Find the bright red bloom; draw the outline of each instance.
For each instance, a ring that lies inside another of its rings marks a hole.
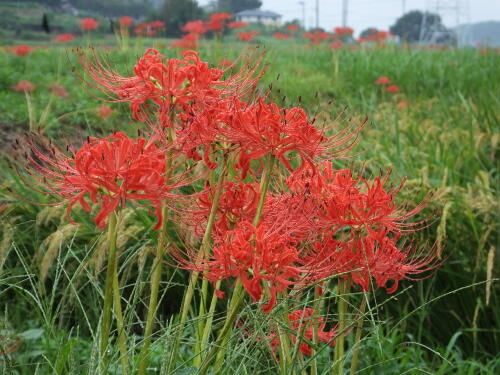
[[[215,13],[211,15],[210,19],[207,23],[206,25],[208,29],[216,32],[220,32],[224,28],[225,22],[226,21],[232,17],[230,14],[226,13]]]
[[[342,49],[343,45],[343,42],[338,40],[333,41],[330,45],[330,48],[334,50],[338,50]]]
[[[114,111],[113,110],[112,108],[106,105],[102,105],[98,107],[96,111],[98,116],[102,119],[105,119],[112,115]]]
[[[256,31],[250,31],[248,32],[239,32],[237,35],[237,37],[241,40],[245,42],[249,42],[249,41],[253,40],[254,37],[260,33]]]
[[[227,24],[228,28],[235,29],[240,28],[244,28],[248,27],[248,23],[247,22],[239,21],[234,21]]]
[[[190,21],[185,24],[181,29],[181,30],[190,34],[202,35],[207,31],[204,22],[200,20],[193,20],[195,21]]]
[[[179,48],[187,50],[193,50],[198,48],[198,34],[196,34],[191,33],[183,36],[181,39],[173,41],[173,42],[169,45],[174,48]]]
[[[16,85],[12,86],[12,89],[15,91],[21,92],[25,92],[29,93],[35,90],[36,86],[36,85],[31,82],[27,80],[20,80]]]
[[[339,36],[348,36],[353,34],[354,32],[354,30],[350,27],[338,27],[334,28],[334,33],[338,35]]]
[[[90,211],[91,207],[86,199],[87,195],[93,204],[100,204],[100,210],[96,216],[95,221],[99,228],[104,229],[107,216],[120,205],[124,206],[127,201],[143,206],[143,201],[149,201],[158,220],[155,229],[161,227],[162,219],[161,202],[167,196],[172,187],[164,176],[166,167],[165,160],[165,152],[142,138],[132,139],[122,133],[116,133],[106,138],[89,138],[78,151],[69,157],[54,147],[49,147],[45,150],[41,150],[32,143],[32,154],[28,155],[28,161],[33,175],[38,178],[38,185],[45,189],[50,194],[60,196],[64,200],[59,204],[68,204],[67,211],[69,221],[72,208],[78,202],[85,211]]]
[[[307,32],[303,34],[304,37],[308,39],[313,44],[317,44],[329,38],[329,34],[325,32],[320,30],[317,30],[313,32]]]
[[[32,48],[27,45],[19,45],[12,49],[12,52],[14,55],[22,57],[27,55],[33,52],[33,48]]]
[[[290,24],[286,26],[286,29],[289,31],[297,31],[299,28],[299,26],[295,24]]]
[[[89,31],[96,30],[99,24],[95,19],[91,18],[84,18],[80,23],[80,28],[85,31]]]
[[[322,342],[327,343],[332,347],[336,344],[334,339],[338,333],[335,327],[326,332],[326,324],[322,316],[317,317],[315,322],[314,311],[312,308],[306,308],[303,310],[294,310],[292,313],[288,314],[289,326],[291,330],[297,332],[294,334],[290,334],[293,343],[295,344],[298,336],[301,342],[299,348],[302,354],[310,356],[312,354],[312,350],[308,343],[302,341],[302,337],[309,341],[313,340],[314,325],[317,327],[317,337],[318,343]],[[274,333],[269,336],[272,338],[270,345],[273,350],[278,348],[280,344],[280,339],[278,333]]]
[[[72,41],[75,37],[74,35],[70,33],[65,33],[67,34],[61,34],[54,38],[52,41],[57,42],[68,42]]]
[[[151,28],[159,29],[163,29],[165,26],[165,22],[157,20],[155,21],[153,21],[148,24]]]
[[[284,33],[277,32],[273,34],[273,37],[280,40],[287,39],[288,39],[292,36],[290,35],[292,34]]]
[[[375,84],[380,85],[387,85],[391,83],[391,81],[388,77],[384,76],[380,76],[375,82]]]
[[[397,93],[401,91],[399,87],[396,85],[391,85],[386,87],[386,92],[393,93]]]
[[[259,98],[258,102],[254,105],[245,105],[241,103],[234,103],[226,131],[226,138],[229,142],[240,146],[240,155],[237,167],[242,170],[242,178],[245,178],[246,174],[250,167],[250,161],[260,159],[268,154],[272,154],[286,166],[289,171],[293,169],[287,155],[290,151],[296,152],[302,162],[311,163],[314,158],[326,151],[328,140],[308,119],[306,113],[301,109],[297,107],[288,110],[280,108],[275,103],[265,104],[263,99]]]
[[[269,227],[263,223],[259,224],[256,229],[250,222],[241,222],[236,225],[235,229],[226,233],[225,238],[216,243],[211,259],[207,264],[207,278],[213,282],[234,277],[240,279],[245,289],[255,302],[259,301],[264,295],[264,289],[269,289],[269,302],[261,308],[265,312],[270,312],[276,303],[277,293],[285,292],[288,287],[294,284],[299,277],[301,271],[297,266],[299,251],[290,244],[291,240],[288,236],[271,231]],[[262,287],[266,284],[267,288]]]
[[[65,99],[69,97],[69,93],[67,91],[64,87],[57,83],[53,83],[48,86],[51,90],[53,94],[61,98],[63,98]]]
[[[119,18],[119,22],[120,26],[127,28],[131,27],[133,25],[134,21],[135,20],[131,17],[127,16],[122,16],[124,17]]]

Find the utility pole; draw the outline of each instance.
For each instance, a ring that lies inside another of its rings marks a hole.
[[[306,23],[305,6],[305,2],[303,1],[299,1],[299,5],[303,6],[302,7],[302,26],[305,31],[306,28]]]
[[[316,0],[316,6],[315,10],[316,14],[316,29],[319,28],[319,0]]]
[[[347,26],[348,10],[348,0],[343,0],[342,5],[342,26],[345,28]]]

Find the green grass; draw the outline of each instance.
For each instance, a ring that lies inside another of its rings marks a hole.
[[[421,217],[430,217],[429,226],[418,234],[418,239],[429,246],[437,242],[446,261],[433,277],[417,283],[404,283],[395,297],[378,292],[369,311],[358,374],[492,374],[500,371],[500,285],[497,279],[487,286],[487,267],[493,267],[493,277],[499,277],[498,222],[498,156],[500,112],[500,54],[481,55],[474,50],[402,50],[394,48],[333,52],[325,48],[309,48],[297,43],[266,41],[267,73],[259,86],[263,94],[272,82],[271,98],[290,106],[296,105],[300,95],[302,105],[320,121],[329,121],[346,107],[350,117],[369,118],[350,161],[337,161],[339,166],[367,160],[364,166],[368,172],[391,169],[394,183],[408,176],[402,198],[410,205],[429,196],[429,202]],[[0,196],[0,216],[3,241],[0,245],[0,344],[8,337],[23,342],[9,357],[0,356],[0,368],[7,374],[96,374],[98,346],[96,327],[101,315],[103,236],[84,212],[77,213],[79,227],[68,227],[63,208],[43,208],[30,202],[49,202],[48,198],[24,186],[15,172],[2,162]],[[102,121],[94,111],[101,103],[71,71],[79,64],[69,49],[38,50],[23,59],[0,51],[0,134],[5,134],[3,148],[8,152],[15,139],[28,129],[28,114],[24,95],[9,89],[21,79],[27,79],[38,85],[32,99],[38,119],[50,100],[49,83],[58,82],[68,90],[70,98],[54,100],[43,126],[45,133],[59,140],[67,138],[76,141],[90,135],[106,134],[117,128],[134,134],[139,125],[132,120],[125,104],[111,104],[116,113]],[[148,250],[155,245],[148,229],[153,221],[141,210],[130,211],[121,240],[120,271],[126,323],[131,333],[129,339],[131,359],[140,348],[142,327],[137,322],[145,319],[151,258]],[[168,290],[161,302],[152,366],[160,371],[168,361],[169,346],[187,278],[184,273],[165,266],[162,291]],[[272,374],[278,370],[266,347],[255,337],[244,342],[238,339],[243,332],[237,330],[226,361],[225,373]],[[243,45],[231,42],[219,47],[207,42],[199,49],[202,58],[215,64],[224,57],[235,59]],[[127,52],[103,51],[109,63],[123,73],[130,72],[135,60],[145,49],[139,48]],[[272,323],[273,316],[264,317],[249,306],[241,314],[257,332]],[[382,75],[387,76],[402,89],[400,94],[387,94],[372,82]],[[166,56],[176,56],[178,52],[165,48],[167,41],[155,39],[155,43]],[[183,344],[180,355],[188,366],[190,352]],[[118,348],[112,348],[113,362],[119,374]],[[195,325],[191,320],[184,338],[188,342]],[[327,358],[319,356],[320,368],[326,371]],[[488,254],[495,254],[493,264],[488,264]],[[491,298],[486,304],[486,291],[489,286]],[[186,368],[178,374],[192,373]]]

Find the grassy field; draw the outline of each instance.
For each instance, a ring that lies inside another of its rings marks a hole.
[[[500,321],[499,246],[498,148],[500,140],[500,53],[481,54],[474,50],[401,49],[396,47],[332,50],[291,41],[279,42],[264,39],[266,71],[258,88],[263,94],[272,83],[270,98],[290,108],[299,102],[318,121],[331,121],[344,109],[354,120],[369,117],[349,160],[335,160],[337,167],[352,165],[372,173],[391,170],[394,184],[408,177],[400,199],[411,206],[429,196],[428,204],[418,217],[431,219],[423,230],[416,233],[419,243],[436,247],[444,262],[434,275],[419,282],[404,282],[393,296],[382,290],[372,293],[357,374],[492,374],[500,372]],[[106,238],[83,210],[74,214],[80,226],[67,223],[64,207],[38,205],[33,202],[51,203],[51,198],[30,188],[7,159],[17,153],[16,139],[21,139],[30,128],[39,130],[63,147],[68,142],[79,143],[88,136],[103,136],[117,129],[135,135],[141,124],[131,119],[127,105],[101,102],[99,93],[82,83],[78,60],[70,48],[39,48],[24,58],[0,50],[0,133],[3,158],[0,174],[0,307],[0,367],[5,374],[98,374],[98,324],[102,309],[101,299],[105,264]],[[135,363],[140,348],[146,312],[155,234],[150,229],[153,222],[144,209],[128,209],[118,239],[120,285],[125,305],[123,313],[128,337],[129,360]],[[183,294],[188,278],[187,273],[164,265],[150,373],[165,373]],[[274,374],[279,366],[256,339],[249,344],[234,335],[221,373]],[[236,42],[216,44],[206,40],[199,49],[201,57],[215,66],[224,58],[234,60],[245,46]],[[120,73],[130,74],[137,59],[144,51],[144,45],[125,51],[97,49]],[[176,374],[195,374],[190,358],[196,316],[192,316],[181,344]],[[264,315],[249,305],[240,315],[262,327],[272,324],[275,315]],[[28,80],[36,85],[28,107],[25,95],[10,89],[20,80]],[[388,76],[402,91],[390,94],[373,82],[381,76]],[[167,40],[146,41],[167,56],[178,56],[180,52],[167,48]],[[118,344],[111,346],[112,373],[121,374]],[[319,373],[329,373],[328,348],[318,353]],[[66,99],[53,95],[49,85],[57,83],[68,91]],[[98,107],[105,104],[114,110],[105,120],[99,116]],[[346,363],[352,356],[353,333],[347,337]],[[360,296],[354,292],[350,302],[355,305]]]

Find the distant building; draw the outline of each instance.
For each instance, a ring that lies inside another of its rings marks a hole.
[[[274,12],[265,10],[257,9],[251,10],[245,10],[235,14],[235,18],[237,21],[241,21],[249,23],[259,23],[268,26],[281,26],[281,21],[282,15]]]

